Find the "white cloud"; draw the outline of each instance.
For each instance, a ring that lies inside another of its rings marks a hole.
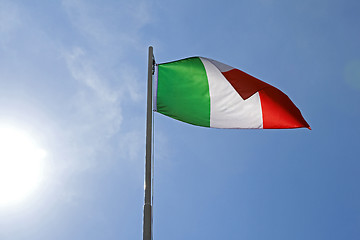
[[[77,94],[72,100],[73,104],[73,115],[71,116],[72,124],[72,134],[76,135],[81,146],[81,151],[90,153],[92,155],[104,148],[109,138],[118,132],[123,118],[121,111],[121,103],[122,95],[121,85],[115,86],[109,84],[109,80],[106,76],[102,76],[96,69],[96,65],[82,48],[76,47],[70,52],[65,54],[65,58],[72,77],[79,82],[79,86]]]
[[[145,156],[142,155],[143,151],[139,151],[139,149],[145,149],[145,145],[144,134],[142,134],[138,131],[131,131],[133,132],[124,133],[126,134],[122,135],[119,144],[119,149],[122,155],[123,156],[133,161],[140,158],[143,160]]]
[[[74,113],[75,123],[72,123],[76,133],[86,137],[78,141],[87,141],[81,146],[92,146],[89,150],[94,155],[98,152],[103,152],[104,147],[111,151],[121,151],[130,159],[143,159],[140,153],[144,153],[144,143],[139,130],[133,127],[132,118],[137,118],[136,113],[127,108],[126,116],[129,122],[125,129],[120,127],[124,120],[123,111],[125,105],[132,105],[145,99],[143,95],[145,85],[140,85],[141,73],[138,65],[139,59],[146,50],[146,46],[142,38],[141,29],[151,21],[150,15],[147,10],[149,6],[148,1],[139,1],[128,3],[103,4],[99,7],[88,2],[79,0],[75,1],[63,0],[62,4],[72,24],[81,37],[79,42],[76,46],[66,47],[63,54],[72,78],[79,82],[79,87],[75,98]],[[107,143],[113,135],[119,141],[120,149],[108,149]]]
[[[83,83],[89,88],[103,101],[111,103],[116,102],[118,96],[115,92],[105,85],[105,83],[101,78],[96,72],[92,64],[88,59],[84,50],[76,46],[67,56],[65,56],[68,67],[73,77],[77,80]]]

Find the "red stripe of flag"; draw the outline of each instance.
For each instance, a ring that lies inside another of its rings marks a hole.
[[[288,96],[278,89],[238,69],[233,69],[222,73],[229,82],[244,100],[250,97],[257,92],[259,92],[263,118],[263,128],[295,128],[306,127],[311,129],[308,123],[304,119],[300,111],[290,99]]]

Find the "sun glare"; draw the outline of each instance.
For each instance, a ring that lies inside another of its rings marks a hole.
[[[44,163],[45,151],[36,145],[32,138],[20,130],[8,127],[0,127],[0,206],[3,205],[12,204],[21,201],[32,192],[35,190],[42,178]]]

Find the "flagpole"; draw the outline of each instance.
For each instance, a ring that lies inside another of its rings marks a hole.
[[[144,205],[143,228],[143,240],[152,240],[152,201],[151,196],[152,190],[151,192],[152,173],[151,158],[152,154],[151,152],[152,148],[151,143],[152,145],[152,86],[153,66],[154,62],[153,53],[153,47],[150,45],[148,55],[148,72],[147,95],[147,111],[146,134],[146,146],[145,169],[145,194]]]

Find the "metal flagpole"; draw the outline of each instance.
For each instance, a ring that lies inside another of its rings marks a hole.
[[[150,46],[148,56],[148,68],[147,101],[147,111],[146,134],[146,146],[145,169],[145,194],[144,205],[143,228],[143,240],[152,240],[152,200],[151,196],[152,190],[151,192],[152,171],[151,160],[152,154],[151,152],[152,148],[151,143],[152,145],[152,81],[154,61],[153,52],[153,48],[154,47]]]

